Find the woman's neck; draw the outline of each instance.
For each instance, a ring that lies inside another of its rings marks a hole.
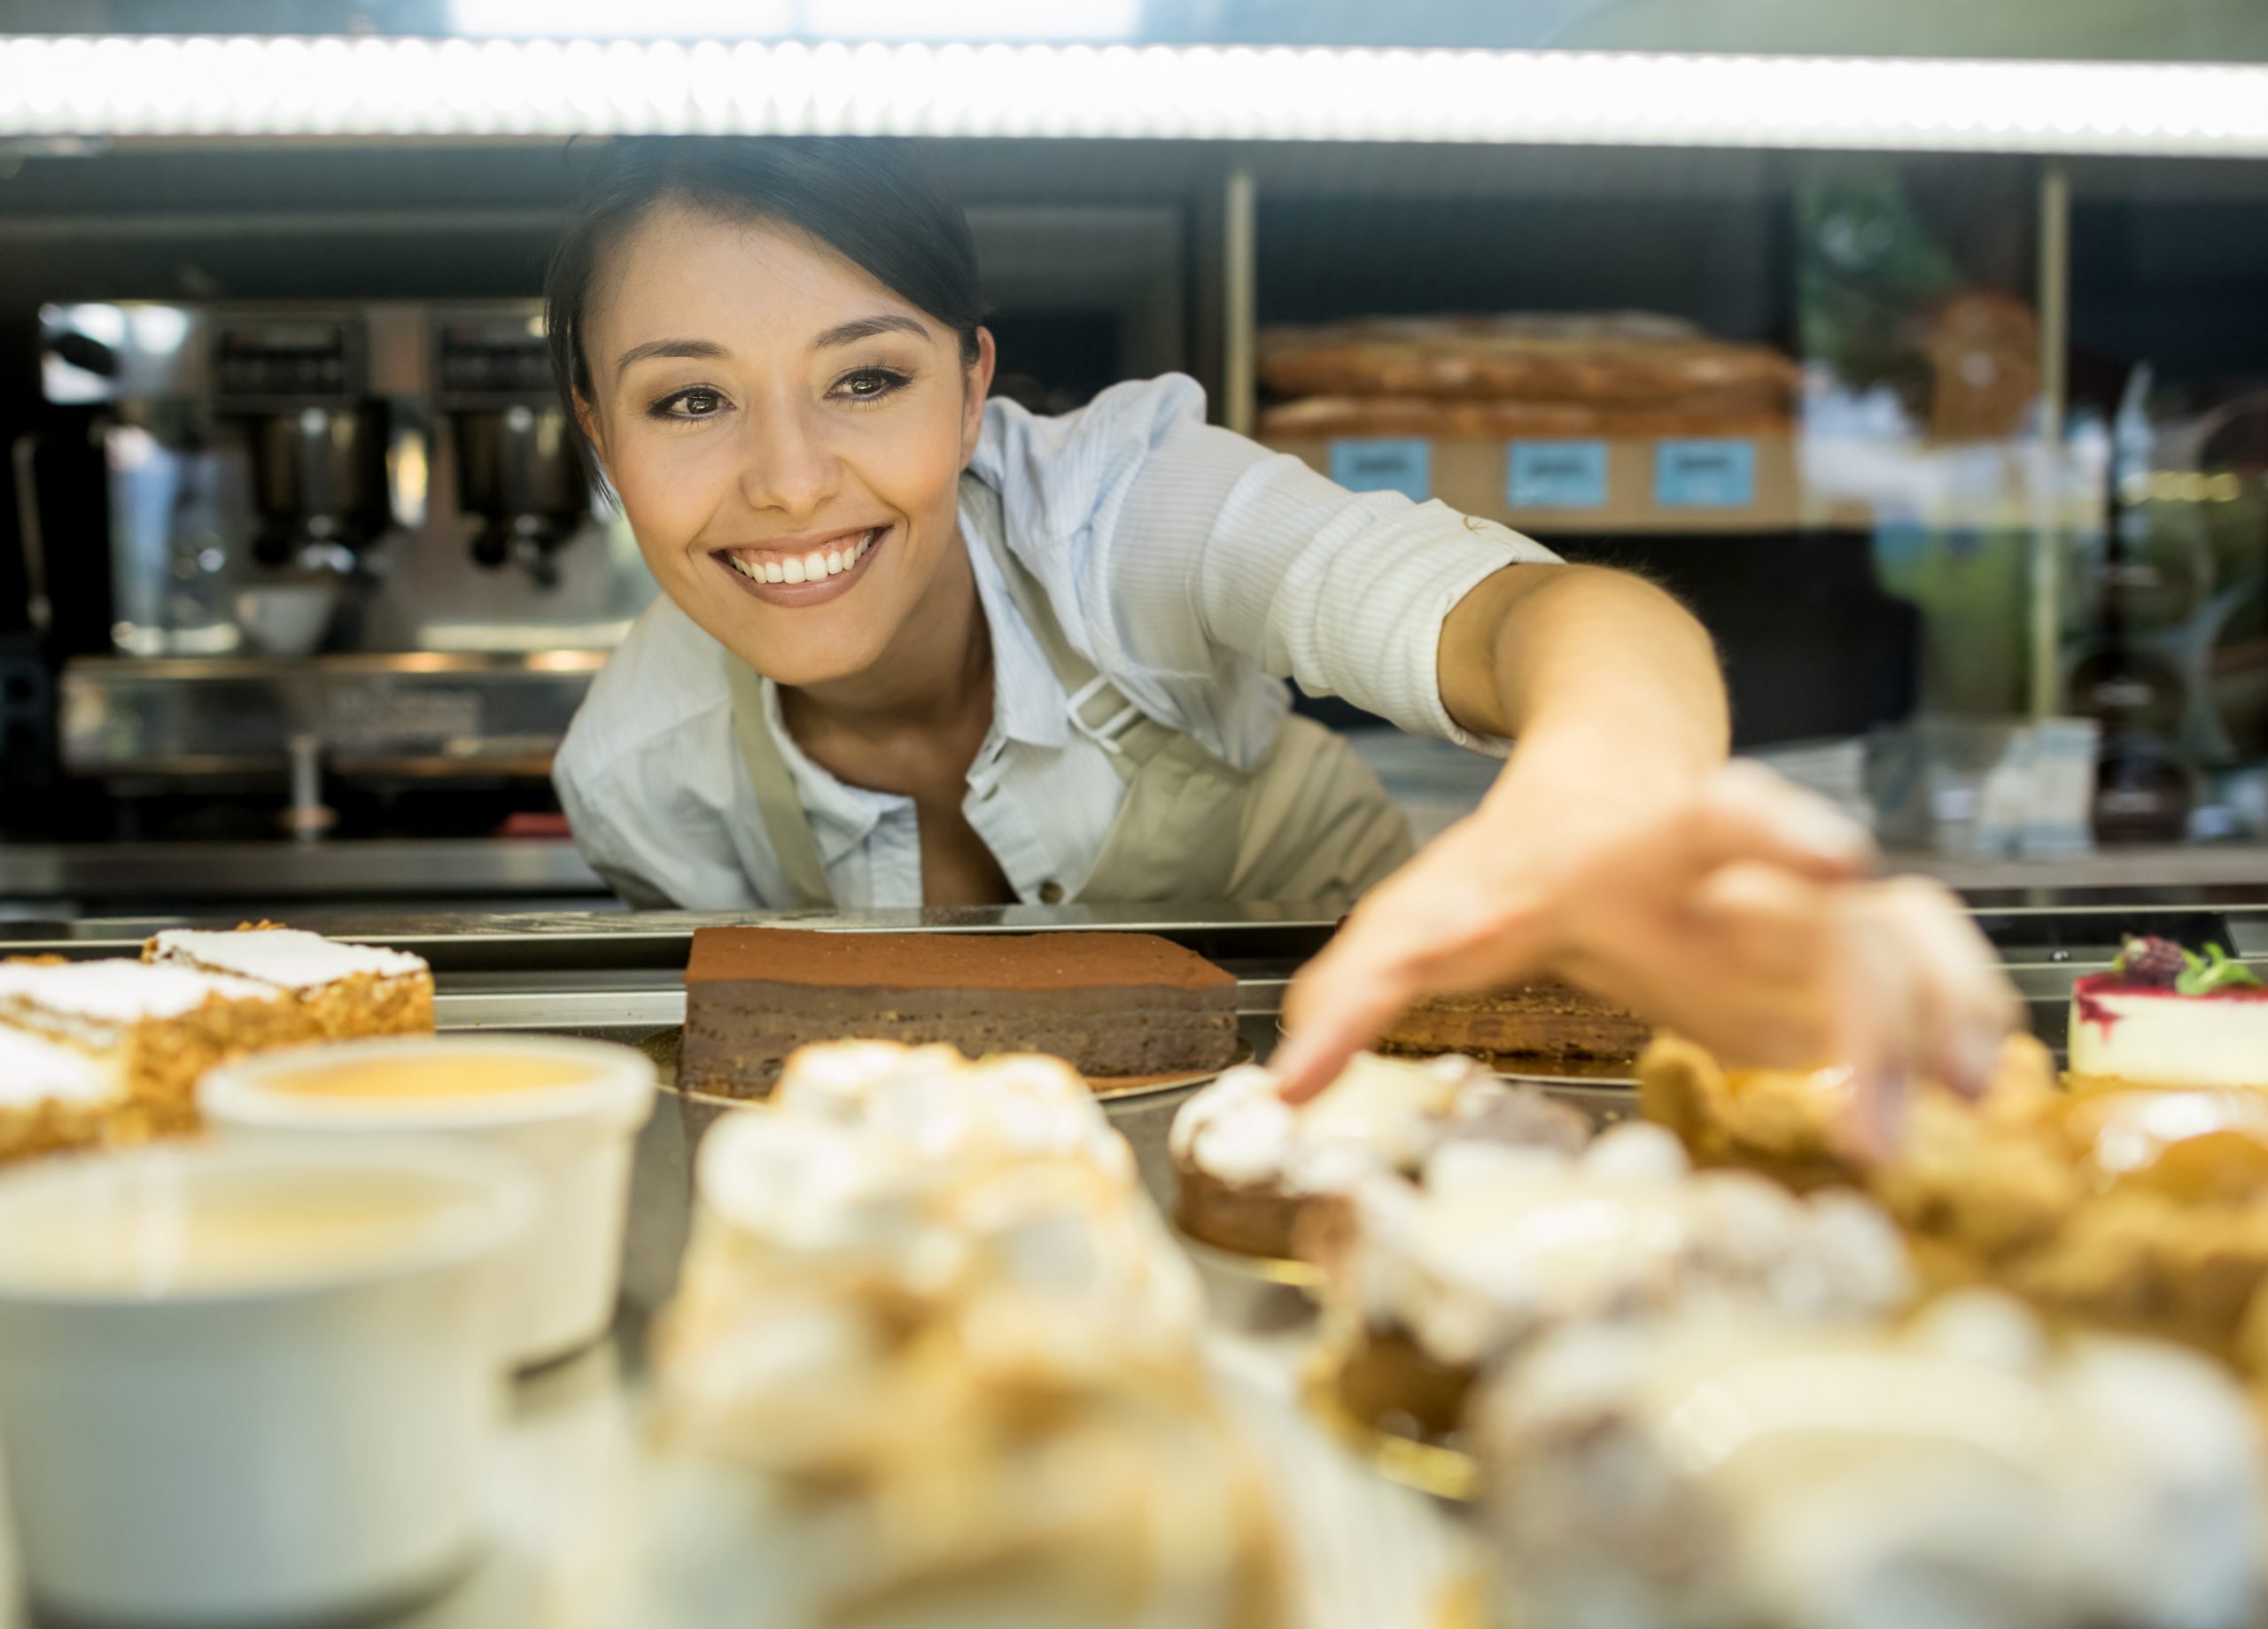
[[[783,709],[799,740],[819,733],[866,737],[889,735],[908,728],[948,729],[979,707],[990,717],[992,663],[989,633],[967,552],[957,538],[921,607],[922,614],[909,620],[882,661],[864,671],[781,692]]]

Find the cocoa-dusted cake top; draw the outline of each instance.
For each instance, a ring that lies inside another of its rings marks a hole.
[[[1150,986],[1199,990],[1234,985],[1234,974],[1156,935],[1117,933],[1054,933],[1025,935],[833,932],[757,927],[715,927],[695,932],[686,983],[763,981],[823,988],[858,988],[1036,990]]]

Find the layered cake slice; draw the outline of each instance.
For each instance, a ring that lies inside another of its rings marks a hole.
[[[1161,938],[1146,935],[1071,933],[1026,935],[834,933],[753,927],[698,929],[687,971],[687,1016],[679,1067],[681,1086],[728,1095],[759,1096],[774,1083],[789,1053],[807,1043],[855,1037],[951,1045],[972,1059],[998,1052],[1040,1052],[1063,1059],[1090,1080],[1205,1072],[1225,1067],[1236,1052],[1235,976]]]
[[[135,1132],[127,1100],[112,1072],[89,1054],[28,1033],[0,1027],[0,1162],[131,1138]]]
[[[2129,938],[2109,972],[2081,977],[2074,985],[2070,1012],[2069,1061],[2075,1090],[2124,1085],[2268,1089],[2268,989],[2258,976],[2211,944],[2202,957],[2161,938]]]
[[[1451,1055],[1423,1064],[1360,1054],[1325,1090],[1296,1109],[1281,1100],[1274,1074],[1255,1066],[1234,1069],[1184,1103],[1170,1128],[1169,1148],[1177,1181],[1175,1222],[1189,1238],[1241,1255],[1280,1261],[1298,1256],[1301,1239],[1329,1229],[1328,1212],[1358,1180],[1380,1172],[1412,1176],[1446,1139],[1470,1136],[1569,1154],[1588,1139],[1588,1122],[1580,1111],[1550,1099],[1534,1087],[1511,1087],[1470,1059]]]
[[[1643,1020],[1596,996],[1568,985],[1544,981],[1500,990],[1434,996],[1420,1001],[1390,1023],[1376,1045],[1381,1052],[1429,1056],[1453,1052],[1513,1065],[1530,1059],[1541,1064],[1596,1066],[1600,1071],[1627,1069],[1647,1044],[1652,1029]]]
[[[197,1081],[213,1066],[248,1052],[317,1039],[307,1013],[274,985],[184,967],[119,959],[73,962],[50,959],[0,962],[0,1024],[40,1036],[91,1057],[151,1119],[154,1129],[178,1129],[194,1123],[194,1093]]]
[[[144,945],[145,961],[255,981],[283,991],[299,1007],[318,1038],[338,1039],[401,1034],[430,1034],[434,1030],[433,985],[430,967],[421,958],[407,952],[331,940],[319,935],[263,922],[229,932],[181,929],[163,930]]]

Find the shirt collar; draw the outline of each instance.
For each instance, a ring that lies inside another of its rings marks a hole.
[[[1068,697],[1014,601],[997,561],[964,516],[962,530],[990,637],[994,667],[995,729],[1010,739],[1028,744],[1052,748],[1063,746],[1068,740]]]
[[[849,785],[805,756],[786,725],[777,685],[768,676],[760,679],[765,719],[797,792],[823,864],[830,866],[863,844],[890,808],[905,801],[903,797]]]

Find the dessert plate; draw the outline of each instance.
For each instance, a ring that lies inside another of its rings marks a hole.
[[[1099,1098],[1118,1098],[1181,1090],[1208,1084],[1229,1069],[1250,1062],[1254,1055],[1250,1043],[1239,1036],[1235,1051],[1229,1062],[1219,1069],[1169,1074],[1116,1077],[1087,1077],[1090,1086]]]

